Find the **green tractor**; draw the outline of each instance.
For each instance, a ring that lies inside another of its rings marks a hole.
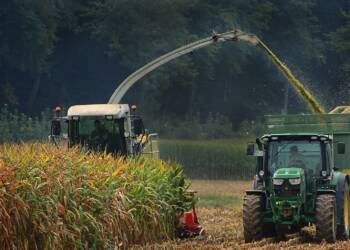
[[[349,239],[349,215],[350,157],[350,136],[350,115],[347,107],[338,107],[328,114],[306,115],[279,115],[266,117],[267,134],[257,139],[255,143],[248,143],[247,154],[255,156],[257,160],[256,171],[251,190],[247,190],[243,202],[243,217],[244,237],[246,242],[256,241],[269,236],[283,237],[289,233],[299,232],[303,226],[316,225],[316,240],[330,242]]]

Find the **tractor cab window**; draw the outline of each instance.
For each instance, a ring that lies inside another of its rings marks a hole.
[[[268,169],[271,175],[279,168],[289,168],[294,167],[299,168],[303,168],[307,176],[318,175],[320,173],[322,166],[321,159],[322,161],[321,149],[321,145],[319,141],[296,140],[294,141],[288,140],[284,141],[278,141],[270,142],[268,148]]]
[[[120,154],[125,154],[124,128],[124,119],[111,120],[95,118],[93,120],[90,116],[89,118],[81,118],[78,120],[72,122],[72,129],[75,129],[76,136],[75,137],[75,144],[80,144],[90,150],[101,152],[105,151],[109,153]]]

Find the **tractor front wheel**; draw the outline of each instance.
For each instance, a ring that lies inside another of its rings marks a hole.
[[[316,238],[321,242],[324,238],[328,242],[332,243],[336,241],[337,218],[336,209],[336,199],[334,195],[328,194],[322,194],[317,196],[316,201]]]
[[[262,214],[264,209],[263,204],[263,197],[260,195],[250,194],[252,195],[245,195],[243,201],[243,225],[245,242],[248,243],[254,241],[256,241],[262,239],[263,235],[263,227]]]

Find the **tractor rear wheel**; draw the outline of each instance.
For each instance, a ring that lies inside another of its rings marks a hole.
[[[349,183],[346,181],[344,185],[343,193],[339,195],[339,202],[337,199],[337,205],[340,209],[338,210],[339,214],[338,215],[340,223],[338,226],[337,231],[337,238],[343,240],[348,240],[349,238],[349,201],[350,203],[349,196]]]
[[[260,195],[250,194],[252,195],[245,195],[243,201],[243,225],[245,242],[248,243],[250,242],[259,240],[263,238],[263,227],[262,214],[264,209],[263,202],[263,197]]]
[[[336,199],[334,195],[328,194],[322,194],[317,196],[316,201],[316,238],[321,242],[324,238],[328,242],[332,243],[336,241],[337,216],[336,211]]]

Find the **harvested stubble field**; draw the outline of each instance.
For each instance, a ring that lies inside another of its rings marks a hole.
[[[334,244],[318,243],[314,240],[314,228],[305,228],[300,235],[296,234],[288,235],[286,241],[278,241],[272,238],[268,238],[258,242],[246,244],[244,242],[242,226],[242,199],[245,189],[249,189],[251,183],[240,181],[214,181],[192,180],[192,189],[198,191],[198,195],[200,199],[197,210],[200,221],[206,230],[206,236],[193,239],[170,241],[165,242],[161,244],[155,244],[144,247],[137,247],[134,249],[228,249],[260,250],[291,249],[318,249],[325,250],[350,249],[350,241],[340,241]]]

